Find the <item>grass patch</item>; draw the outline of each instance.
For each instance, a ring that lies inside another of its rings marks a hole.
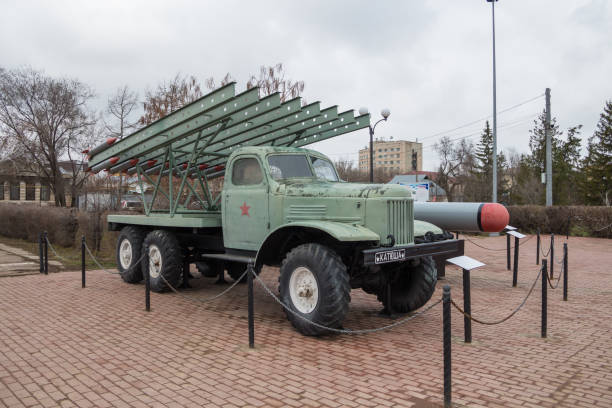
[[[81,249],[73,247],[64,247],[51,243],[57,252],[64,260],[58,259],[49,247],[48,254],[50,260],[56,260],[62,263],[67,270],[80,270],[81,266]],[[39,255],[39,249],[38,244],[21,239],[10,238],[0,235],[0,243],[25,250],[35,255]],[[115,253],[103,246],[102,250],[97,253],[94,251],[91,251],[103,267],[113,269],[116,267]],[[99,268],[86,251],[86,269],[90,270]]]

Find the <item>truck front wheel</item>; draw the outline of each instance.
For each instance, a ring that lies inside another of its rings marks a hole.
[[[150,284],[151,290],[155,292],[163,292],[169,289],[168,284],[177,289],[182,280],[183,258],[181,247],[177,239],[172,233],[162,230],[154,230],[147,235],[143,244],[143,251],[145,251],[145,255],[142,260],[142,268],[143,274],[149,274]]]
[[[125,226],[120,233],[117,242],[116,253],[117,265],[121,278],[128,283],[137,283],[143,280],[143,276],[139,262],[142,252],[142,246],[145,235],[144,231],[138,228],[130,226]]]
[[[419,258],[414,265],[406,266],[402,265],[395,271],[395,278],[391,282],[391,306],[394,312],[405,313],[413,311],[421,307],[427,303],[434,293],[437,280],[437,272],[435,263],[432,256]],[[378,300],[384,303],[386,295],[386,289],[385,285],[381,285],[378,292]]]
[[[347,313],[350,301],[350,289],[349,278],[346,267],[339,256],[329,248],[319,244],[310,243],[298,246],[288,253],[282,263],[280,270],[280,297],[284,304],[289,307],[292,311],[285,310],[286,317],[298,331],[305,335],[314,336],[331,333],[329,331],[309,323],[309,321],[325,327],[340,328]]]

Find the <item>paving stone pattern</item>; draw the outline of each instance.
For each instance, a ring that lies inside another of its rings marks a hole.
[[[199,305],[171,294],[152,294],[152,312],[144,312],[144,285],[126,285],[115,275],[96,270],[88,273],[88,288],[80,289],[80,273],[72,272],[0,278],[0,407],[286,407],[436,407],[442,404],[442,305],[398,328],[369,335],[308,338],[293,330],[278,305],[259,288],[255,286],[255,351],[248,350],[246,285],[238,285],[230,294],[210,304]],[[453,309],[453,400],[458,406],[515,407],[612,407],[611,308],[612,304],[610,270],[612,240],[570,238],[570,283],[569,302],[562,302],[562,290],[549,291],[549,339],[540,339],[540,284],[524,307],[514,318],[499,326],[473,325],[473,345],[463,345],[463,318]],[[511,288],[511,272],[505,270],[505,252],[489,252],[466,242],[466,253],[489,265],[472,272],[472,309],[475,316],[490,320],[503,317],[519,303],[536,276],[534,238],[520,249],[519,288]],[[390,322],[376,314],[381,307],[374,297],[355,289],[346,328],[367,328],[381,326]],[[461,271],[448,267],[446,280],[439,282],[434,299],[440,299],[443,283],[451,284],[453,297],[461,304]],[[209,279],[192,280],[196,288],[183,292],[190,296],[207,298],[223,290]],[[506,238],[476,238],[480,244],[503,249]],[[262,274],[268,285],[277,285],[277,269],[266,269]],[[563,238],[557,237],[557,254],[561,254]]]
[[[39,259],[38,255],[32,254],[24,250],[6,245],[0,243],[0,277],[12,276],[16,276],[39,273],[40,267]],[[49,268],[49,272],[56,272],[63,268],[62,264],[55,260],[50,259],[48,264]]]

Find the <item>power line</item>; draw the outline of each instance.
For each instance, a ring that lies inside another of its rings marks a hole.
[[[445,131],[436,133],[432,135],[421,138],[420,140],[430,139],[431,138],[453,132],[454,131],[468,127],[472,125],[477,124],[493,116],[489,115],[482,118],[459,126]],[[499,111],[498,115],[509,111],[517,108],[521,106],[534,101],[544,96],[544,93],[537,96],[524,101],[504,109]]]
[[[537,114],[533,114],[514,122],[507,123],[498,127],[498,129],[510,129],[529,122],[535,117],[536,117],[540,114],[538,112]],[[450,141],[455,141],[459,140],[466,139],[480,135],[482,133],[482,129],[478,131],[466,135],[460,136],[456,138],[450,139]],[[423,150],[435,147],[436,143],[431,144],[423,146]]]

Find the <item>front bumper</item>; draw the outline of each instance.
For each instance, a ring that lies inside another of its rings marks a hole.
[[[427,243],[407,245],[400,245],[392,247],[380,247],[372,249],[363,250],[363,265],[376,265],[406,261],[412,259],[426,256],[450,258],[451,257],[460,256],[464,254],[464,241],[451,239],[442,241]]]

